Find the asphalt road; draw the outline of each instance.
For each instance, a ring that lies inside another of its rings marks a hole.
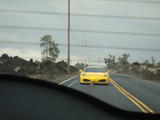
[[[140,80],[128,75],[116,74],[111,74],[110,76],[111,78],[110,82],[111,81],[109,85],[81,85],[79,82],[79,76],[74,77],[61,83],[62,85],[73,88],[91,95],[96,97],[107,103],[119,108],[126,110],[139,112],[150,113],[160,113],[160,85],[148,81],[142,80]]]

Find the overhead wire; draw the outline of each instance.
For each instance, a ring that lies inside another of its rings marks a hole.
[[[106,1],[106,2],[108,1],[111,2],[109,1],[114,2],[127,2],[140,3],[146,3],[159,4],[160,2],[160,0],[96,0],[99,1]]]
[[[147,33],[138,32],[134,32],[120,31],[110,31],[96,30],[80,29],[71,29],[71,32],[80,32],[85,33],[83,32],[90,33],[95,33],[99,34],[97,33],[106,34],[110,34],[125,35],[140,36],[150,36],[159,37],[160,35],[160,33],[149,33],[145,32]],[[40,27],[24,26],[8,25],[0,25],[0,28],[13,29],[17,29],[32,30],[41,30],[56,31],[66,31],[68,30],[64,28],[60,28],[46,27]]]
[[[86,48],[91,48],[96,49],[94,48],[103,49],[107,49],[122,50],[126,50],[135,51],[139,51],[154,52],[160,52],[160,49],[153,48],[155,49],[149,48],[143,48],[129,47],[124,47],[112,46],[98,45],[88,45],[87,43]],[[26,42],[18,41],[0,40],[1,45],[2,43],[5,44],[16,44],[16,45],[18,44],[29,45],[27,44],[32,45],[39,45],[39,43],[37,42]],[[71,44],[71,47],[83,47],[83,45],[79,44]],[[59,43],[60,47],[61,46],[67,47],[67,44]]]
[[[57,15],[64,23],[67,23],[67,21],[62,17],[63,16],[63,14],[61,14],[59,12],[57,12],[57,10],[53,7],[53,4],[51,5],[51,3],[48,0],[43,0],[45,3],[52,10],[52,12],[47,12],[47,15]],[[43,12],[43,13],[38,13],[38,14],[45,14],[46,15],[46,13]],[[63,55],[61,57],[63,57],[64,58],[64,56]],[[53,12],[53,11],[55,11]]]
[[[66,20],[58,13],[56,9],[53,8],[55,7],[52,7],[48,0],[44,0],[44,1],[46,4],[50,9],[55,11],[55,15],[56,15],[61,19],[66,22]],[[53,13],[52,14],[53,16]]]
[[[160,20],[160,17],[147,17],[143,16],[145,17],[139,16],[122,16],[124,15],[120,16],[116,15],[112,15],[96,14],[92,14],[76,13],[71,13],[71,16],[84,17],[95,17],[106,18],[125,19],[132,19],[147,20]],[[16,13],[29,14],[33,14],[48,15],[58,15],[64,22],[64,18],[60,16],[67,16],[67,13],[60,13],[59,11],[59,13],[54,10],[54,12],[52,11],[47,12],[49,11],[39,11],[23,10],[18,10],[4,9],[0,9],[0,13]]]
[[[152,36],[159,37],[160,35],[160,33],[145,33],[131,32],[127,32],[111,31],[93,30],[74,29],[73,29],[70,31],[75,32],[80,32],[95,33],[112,34],[129,35],[147,36]],[[78,16],[95,17],[113,18],[128,19],[132,19],[149,20],[160,20],[160,18],[158,17],[148,17],[130,16],[123,16],[105,15],[87,14],[71,13],[72,16]],[[86,45],[87,48],[99,48],[123,50],[128,50],[145,51],[160,52],[160,49],[136,48],[118,47],[110,46],[92,45]],[[67,13],[58,13],[55,9],[54,11],[56,12],[51,12],[37,11],[33,11],[15,10],[4,10],[0,9],[0,12],[4,12],[19,13],[35,14],[52,15],[58,15],[60,19],[64,18],[61,16],[67,15]],[[4,25],[0,25],[0,28],[18,29],[33,30],[46,30],[63,31],[67,31],[67,29],[59,28],[55,28],[39,27],[21,26],[14,26]],[[127,2],[137,2],[154,3],[160,3],[160,1],[156,1],[140,0],[106,0],[107,1],[115,1],[122,2],[120,1]],[[83,47],[82,45],[76,44],[72,44],[71,47]],[[52,6],[45,0],[48,5],[52,10]],[[11,42],[11,41],[7,43],[13,44],[16,42]],[[60,44],[60,46],[66,46],[66,44]],[[5,43],[4,41],[0,41],[0,43]],[[21,44],[25,44],[23,43],[17,42],[16,44],[20,43]],[[38,44],[36,43],[34,43],[34,44]],[[33,45],[33,41],[32,43]]]

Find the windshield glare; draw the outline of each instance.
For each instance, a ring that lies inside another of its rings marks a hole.
[[[91,72],[104,73],[106,72],[105,69],[101,68],[85,68],[84,72]]]

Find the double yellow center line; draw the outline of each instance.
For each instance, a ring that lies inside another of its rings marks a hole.
[[[142,112],[147,113],[156,113],[154,111],[142,102],[128,92],[119,85],[113,80],[110,78],[110,82],[113,84],[116,89],[126,97],[139,108]]]

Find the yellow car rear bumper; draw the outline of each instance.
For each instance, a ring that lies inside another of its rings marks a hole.
[[[89,83],[98,84],[109,84],[109,77],[90,77],[84,76],[80,76],[80,83],[85,84],[91,84]]]

